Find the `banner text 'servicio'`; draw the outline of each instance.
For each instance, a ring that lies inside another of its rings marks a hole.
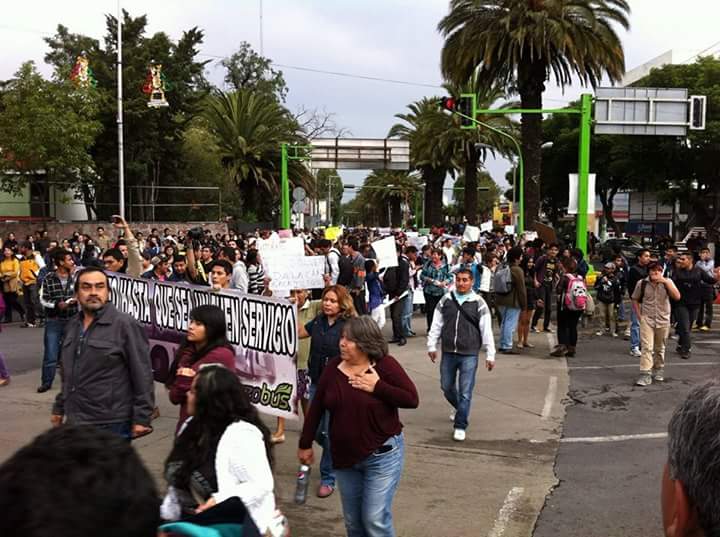
[[[232,290],[214,291],[207,287],[139,279],[120,274],[109,273],[110,299],[119,310],[132,316],[145,327],[150,341],[151,357],[156,380],[164,380],[177,349],[185,336],[192,308],[206,304],[216,305],[225,313],[228,340],[235,350],[236,372],[247,389],[252,401],[261,412],[293,419],[298,415],[296,357],[298,344],[296,307],[285,300],[244,294]]]

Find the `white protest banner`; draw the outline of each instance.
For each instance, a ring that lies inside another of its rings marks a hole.
[[[504,226],[504,232],[509,235],[513,235],[515,232],[515,226],[513,225],[508,225]]]
[[[480,230],[482,232],[491,232],[493,228],[493,222],[494,221],[490,220],[483,223],[481,223]]]
[[[255,295],[245,295],[233,290],[216,291],[208,287],[140,279],[109,272],[110,300],[118,310],[135,318],[145,328],[150,344],[150,354],[155,380],[165,382],[177,349],[185,337],[191,311],[197,306],[210,304],[219,307],[225,315],[228,341],[235,350],[235,370],[244,385],[252,403],[262,412],[281,417],[296,419],[298,414],[296,355],[298,348],[297,325],[297,311],[295,305],[283,300]]]
[[[524,236],[525,240],[529,242],[532,241],[536,240],[538,237],[538,233],[535,231],[525,231]]]
[[[282,250],[271,250],[265,252],[262,257],[263,263],[266,268],[266,275],[271,279],[270,286],[273,291],[281,290],[306,289],[324,288],[325,284],[323,277],[326,261],[324,256],[301,256],[286,255]]]
[[[396,248],[395,238],[391,236],[371,243],[376,255],[379,268],[396,267],[398,264],[398,256]]]
[[[466,242],[476,242],[479,238],[480,233],[481,229],[475,226],[467,225],[464,230],[463,239]]]
[[[412,237],[408,232],[407,236],[407,240],[408,244],[414,246],[420,252],[424,246],[428,244],[429,240],[428,236],[420,236],[416,234]]]
[[[262,258],[265,253],[272,250],[277,251],[282,251],[285,256],[295,256],[300,257],[305,255],[305,244],[302,237],[292,237],[290,238],[283,238],[273,241],[272,240],[264,241],[258,243],[258,250]]]

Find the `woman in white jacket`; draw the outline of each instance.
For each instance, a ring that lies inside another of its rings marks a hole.
[[[196,375],[187,398],[188,411],[191,417],[185,423],[166,462],[165,475],[169,485],[168,493],[162,507],[162,516],[167,520],[176,520],[207,509],[232,497],[240,498],[260,531],[275,536],[284,535],[285,519],[276,509],[272,468],[273,458],[269,430],[260,419],[237,375],[223,366],[213,364],[201,368]]]

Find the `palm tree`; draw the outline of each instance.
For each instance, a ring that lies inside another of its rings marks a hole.
[[[488,153],[509,156],[517,151],[508,138],[482,126],[472,130],[460,129],[460,118],[455,116],[451,127],[445,135],[453,140],[447,144],[455,148],[455,167],[464,177],[465,186],[464,203],[464,215],[469,224],[476,225],[478,216],[478,172]],[[474,75],[469,82],[461,86],[450,84],[444,84],[449,94],[457,98],[462,94],[475,94],[478,109],[489,109],[499,101],[507,98],[505,93],[498,84],[488,87],[480,84]],[[511,136],[516,136],[516,124],[509,115],[487,114],[475,118],[492,127],[506,132]],[[514,107],[514,103],[505,103],[500,108]]]
[[[451,0],[449,14],[441,20],[437,28],[445,38],[441,59],[442,74],[451,81],[462,84],[474,74],[485,84],[497,83],[506,87],[517,86],[523,109],[541,109],[545,80],[552,74],[560,87],[570,84],[574,74],[584,84],[595,87],[605,74],[613,82],[619,81],[624,72],[624,51],[613,25],[628,29],[629,4],[627,0]],[[521,122],[522,148],[525,165],[525,218],[528,223],[535,221],[539,213],[539,180],[541,168],[542,121],[541,114],[523,114]]]
[[[242,195],[244,208],[264,218],[271,217],[279,196],[279,182],[282,143],[306,143],[289,111],[270,96],[247,89],[241,89],[227,93],[218,91],[209,100],[204,116],[208,129],[216,138],[218,155],[224,168]],[[299,161],[289,161],[288,171],[291,183],[310,189],[314,184],[309,170]]]
[[[433,225],[442,223],[443,189],[445,179],[448,173],[454,174],[453,159],[453,149],[447,145],[447,137],[443,136],[451,125],[451,119],[440,109],[438,96],[422,99],[408,105],[409,113],[394,116],[404,122],[396,124],[390,129],[388,137],[397,137],[410,141],[410,156],[413,167],[420,171],[422,180],[425,184],[425,201],[424,212],[426,224]]]
[[[403,171],[381,170],[375,170],[367,176],[358,194],[364,201],[365,205],[370,204],[380,223],[390,226],[402,225],[404,220],[401,208],[404,203],[408,208],[412,198],[421,187],[417,177]]]

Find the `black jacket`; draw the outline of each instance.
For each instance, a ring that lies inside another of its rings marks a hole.
[[[398,256],[398,267],[387,267],[383,280],[383,286],[391,299],[399,296],[409,288],[409,273],[410,267],[407,259],[403,256]]]
[[[627,281],[627,288],[630,295],[634,292],[636,286],[639,281],[647,277],[648,275],[647,266],[643,267],[639,263],[632,266],[628,272]]]
[[[711,285],[715,283],[715,279],[706,272],[695,265],[692,269],[688,270],[683,269],[674,271],[672,278],[681,294],[681,299],[676,303],[686,306],[699,306],[707,295],[707,285]]]
[[[148,338],[143,327],[132,317],[117,310],[113,304],[108,303],[100,310],[84,335],[82,328],[83,312],[69,320],[66,326],[60,356],[63,366],[62,387],[53,407],[53,414],[64,415],[67,423],[80,424],[105,424],[129,422],[149,426],[154,405],[153,375],[149,352]]]

